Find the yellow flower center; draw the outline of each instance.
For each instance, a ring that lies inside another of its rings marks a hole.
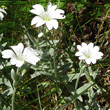
[[[50,21],[51,20],[48,14],[46,12],[43,17],[43,20],[46,21]]]
[[[25,60],[21,57],[17,57],[18,60],[24,61]]]
[[[88,58],[91,58],[91,55],[90,54],[86,54],[84,55]]]

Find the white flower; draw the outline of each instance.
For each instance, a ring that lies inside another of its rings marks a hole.
[[[4,16],[3,12],[4,13],[7,14],[5,10],[1,8],[0,9],[0,20],[3,20]]]
[[[34,9],[30,10],[30,12],[37,15],[38,16],[36,16],[32,19],[31,24],[32,25],[36,24],[36,27],[43,26],[41,25],[46,24],[47,28],[50,30],[53,28],[57,29],[58,27],[58,21],[55,19],[64,19],[65,18],[64,13],[64,11],[60,9],[56,9],[57,7],[57,5],[53,5],[52,7],[51,1],[47,7],[47,10],[45,11],[43,6],[39,4],[36,4],[32,6]]]
[[[16,46],[11,46],[12,50],[10,49],[5,50],[0,53],[2,53],[2,57],[6,59],[11,58],[10,61],[11,65],[16,65],[17,67],[21,67],[24,63],[25,61],[34,65],[41,59],[39,58],[37,52],[35,52],[32,48],[28,47],[24,48],[24,45],[21,43],[20,43]]]
[[[45,34],[42,32],[41,31],[38,35],[39,38],[43,36]]]
[[[94,46],[93,43],[89,43],[88,46],[86,43],[82,43],[82,45],[78,45],[77,48],[77,49],[80,51],[76,52],[75,56],[79,56],[80,61],[81,60],[85,60],[87,64],[93,63],[94,65],[96,62],[96,60],[101,59],[103,55],[103,53],[101,52],[99,52],[99,47],[98,46]]]

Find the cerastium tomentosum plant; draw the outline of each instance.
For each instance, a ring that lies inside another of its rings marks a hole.
[[[57,19],[65,19],[65,14],[64,16],[65,11],[61,9],[59,9],[58,10],[57,5],[52,5],[52,4],[50,1],[47,7],[46,12],[43,6],[39,4],[36,4],[32,6],[33,8],[34,9],[30,10],[30,12],[36,15],[32,20],[31,23],[31,25],[35,25],[35,27],[39,27],[43,26],[42,27],[44,26],[43,34],[42,31],[39,35],[38,33],[38,37],[44,36],[47,42],[53,50],[54,52],[53,57],[52,55],[53,59],[54,71],[54,76],[56,80],[56,87],[58,93],[57,77],[57,71],[56,56],[57,47],[56,44],[54,42],[55,37],[54,39],[54,37],[55,33],[50,34],[50,36],[48,36],[52,39],[50,40],[49,40],[46,34],[46,30],[48,30],[48,32],[52,30],[54,27],[54,29],[58,29],[59,24],[58,23]],[[46,24],[46,27],[43,25]]]
[[[81,45],[77,45],[78,52],[76,52],[75,56],[78,56],[80,61],[81,61],[80,64],[81,62],[80,67],[80,73],[78,77],[77,78],[75,86],[75,94],[73,95],[76,95],[76,92],[78,88],[79,78],[80,80],[81,75],[84,71],[85,70],[86,70],[85,73],[86,71],[85,75],[88,80],[90,84],[90,89],[87,90],[89,91],[88,94],[90,95],[89,93],[92,91],[93,92],[92,84],[94,84],[94,81],[93,81],[95,77],[93,77],[97,75],[95,74],[94,76],[92,69],[90,65],[92,62],[92,64],[96,64],[96,60],[101,59],[102,59],[103,53],[101,52],[99,52],[99,48],[98,46],[94,46],[94,44],[92,42],[88,44],[87,44],[83,42]],[[77,104],[77,99],[75,99],[74,102],[75,109],[78,110],[80,109],[78,103]],[[85,61],[83,64],[82,61]],[[86,69],[88,66],[88,70]]]
[[[28,47],[24,48],[24,44],[20,43],[18,45],[10,46],[12,47],[1,52],[3,58],[6,59],[10,59],[10,65],[14,65],[18,68],[15,72],[13,68],[11,71],[11,77],[13,81],[13,85],[12,106],[12,110],[16,109],[15,108],[14,106],[15,100],[15,96],[16,90],[20,81],[22,77],[25,73],[26,72],[25,67],[24,65],[28,63],[33,65],[35,65],[31,67],[35,70],[36,75],[37,74],[37,70],[40,70],[39,74],[48,74],[50,71],[52,78],[51,78],[55,83],[55,87],[56,85],[55,92],[57,93],[58,97],[58,98],[62,95],[61,93],[64,89],[60,88],[60,85],[62,85],[62,81],[61,83],[59,76],[62,75],[66,75],[61,77],[62,79],[67,76],[64,81],[65,82],[65,80],[69,80],[65,84],[66,87],[68,82],[72,84],[73,88],[71,88],[73,97],[72,101],[74,104],[74,108],[77,110],[81,109],[79,102],[79,95],[80,97],[83,93],[87,93],[84,91],[86,90],[90,91],[88,92],[90,99],[90,103],[92,103],[92,98],[91,90],[93,94],[93,92],[95,87],[97,87],[97,86],[94,81],[96,77],[97,73],[93,71],[91,65],[96,64],[97,60],[102,59],[103,55],[103,53],[99,51],[99,47],[98,46],[94,46],[94,44],[92,43],[86,44],[84,41],[81,45],[77,45],[78,53],[77,51],[75,55],[72,54],[75,53],[75,47],[73,52],[67,52],[60,49],[63,49],[58,47],[62,46],[59,44],[63,44],[62,39],[58,40],[63,36],[64,29],[59,35],[59,30],[61,31],[61,27],[58,31],[56,30],[59,26],[58,19],[65,19],[65,14],[64,16],[65,11],[61,9],[58,9],[58,5],[54,5],[53,6],[51,2],[49,2],[46,9],[41,5],[40,4],[36,4],[32,6],[34,8],[29,11],[32,13],[36,15],[31,21],[31,25],[35,25],[35,27],[39,29],[37,30],[37,29],[35,30],[39,33],[37,39],[34,36],[32,38],[30,34],[29,33],[29,37],[34,41],[29,43],[29,45],[33,43],[35,47],[39,49],[39,51],[42,50],[42,46],[47,56],[48,53],[49,59],[50,57],[49,62],[47,57],[44,57],[45,61],[41,61],[40,66],[41,64],[40,68],[36,69],[38,67],[34,67],[39,60],[40,62],[40,58],[38,52],[38,51],[37,51],[33,49],[29,46]],[[3,20],[4,16],[4,14],[7,14],[5,10],[0,8],[0,20]],[[83,83],[80,84],[84,86],[79,85],[80,80],[82,76],[82,75],[88,79]],[[80,64],[76,68],[72,65],[77,62],[77,58],[74,56],[78,56],[80,61],[75,66],[79,63]],[[39,96],[39,91],[38,93],[38,97],[40,108],[42,110],[41,104]],[[41,42],[43,38],[47,40],[42,43],[40,42],[36,42],[40,39]],[[71,50],[72,45],[68,50],[71,51]],[[58,4],[60,3],[60,0],[58,0]],[[60,102],[63,104],[64,100]],[[38,91],[38,87],[37,85],[37,89]],[[35,41],[34,38],[37,40]],[[28,30],[25,31],[28,32]],[[76,45],[77,44],[73,45],[76,46]],[[61,56],[62,59],[60,59]],[[65,46],[64,49],[66,48]],[[61,60],[63,61],[58,61]],[[78,71],[79,73],[76,72]],[[34,76],[35,77],[38,75]],[[88,109],[90,108],[85,108]]]
[[[40,59],[38,55],[37,51],[36,51],[30,47],[29,46],[25,48],[24,49],[24,45],[21,43],[17,44],[19,45],[11,46],[11,49],[7,49],[1,52],[2,53],[2,57],[5,59],[10,59],[10,63],[11,65],[15,65],[17,68],[16,74],[13,69],[11,72],[11,76],[13,81],[13,88],[12,103],[12,110],[15,110],[14,103],[15,99],[15,95],[16,91],[18,85],[17,85],[19,82],[20,76],[22,77],[25,72],[25,71],[21,74],[23,75],[20,75],[20,71],[19,71],[21,67],[22,67],[25,62],[27,62],[33,65],[37,65],[36,64]]]
[[[34,9],[30,10],[30,12],[37,15],[37,16],[34,17],[31,22],[31,25],[35,25],[35,27],[45,26],[43,25],[46,24],[46,28],[50,31],[54,28],[54,29],[58,29],[58,23],[57,19],[63,19],[65,18],[64,13],[64,11],[60,9],[57,9],[57,5],[53,5],[53,7],[51,3],[49,3],[48,7],[47,5],[47,10],[45,11],[43,6],[38,4],[34,5],[33,6]],[[76,52],[75,56],[79,56],[79,58],[81,61],[82,62],[82,60],[84,60],[86,61],[80,64],[79,70],[80,68],[80,72],[78,76],[76,81],[75,86],[74,96],[76,96],[78,88],[78,84],[82,73],[84,72],[88,65],[88,67],[90,67],[90,63],[95,64],[97,60],[102,58],[103,54],[102,52],[99,52],[99,48],[98,46],[94,46],[94,44],[92,43],[87,44],[83,42],[82,44],[77,46],[78,52]],[[43,34],[47,41],[50,45],[51,48],[53,48],[53,59],[54,69],[55,77],[54,75],[56,82],[56,88],[57,92],[59,91],[58,88],[59,88],[57,84],[57,69],[56,56],[58,55],[56,55],[58,47],[59,46],[54,43],[54,41],[55,37],[53,37],[55,34],[56,33],[50,34],[52,37],[48,36],[51,38],[49,40],[46,35],[46,31],[42,31],[44,32]],[[79,108],[78,103],[77,105],[77,100],[74,100],[74,105],[76,110],[80,109]],[[88,84],[87,87],[89,87],[92,85]],[[91,75],[90,77],[92,77]],[[42,34],[41,35],[42,37]],[[50,40],[51,39],[53,40]]]

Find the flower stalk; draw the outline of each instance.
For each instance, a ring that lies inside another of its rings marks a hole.
[[[38,85],[37,84],[37,88],[38,98],[39,102],[40,110],[43,110],[41,104],[40,98]]]
[[[15,86],[13,91],[12,98],[12,110],[15,110],[14,101],[15,103],[15,96],[16,92],[16,88]]]
[[[52,40],[52,44],[50,41],[46,35],[45,36],[46,30],[45,28],[43,31],[44,32],[44,36],[47,42],[47,44],[48,42],[52,49],[53,48],[54,49],[53,60],[54,72],[55,84],[57,92],[58,94],[59,88],[58,89],[57,78],[58,80],[57,75],[57,70],[56,57],[56,48],[57,48],[55,44],[54,43],[53,38]]]
[[[81,71],[76,81],[75,88],[75,94],[76,96],[77,87],[78,89],[79,80],[81,75]],[[76,100],[75,98],[74,105],[76,110],[78,110],[77,98]]]
[[[75,90],[74,95],[76,95],[77,87],[78,89],[79,80],[81,76],[81,74],[82,74],[85,67],[85,65],[81,67],[80,70],[79,76],[77,78],[75,86]],[[77,102],[77,100],[76,98],[74,102],[75,110],[79,110]]]
[[[56,59],[56,49],[54,47],[54,56],[53,56],[54,68],[55,76],[54,74],[56,86],[57,93],[60,93],[58,92],[59,90],[57,82],[57,72]]]
[[[58,0],[57,7],[58,9],[60,2],[60,0]]]

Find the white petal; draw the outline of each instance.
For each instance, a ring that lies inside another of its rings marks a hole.
[[[16,65],[16,67],[21,67],[24,63],[24,61],[20,60],[19,60],[16,58],[12,58],[10,61],[11,65]]]
[[[28,56],[35,55],[36,54],[32,48],[31,47],[27,47],[24,49],[23,56]]]
[[[81,51],[83,50],[82,46],[78,45],[77,44],[77,48],[80,52]]]
[[[85,55],[79,57],[80,60],[85,60],[87,58],[84,56]]]
[[[3,9],[0,8],[0,12],[2,12],[6,14],[8,13]]]
[[[26,61],[34,65],[36,64],[36,61],[37,63],[40,59],[40,58],[36,56],[39,54],[32,49],[33,48],[27,47],[26,47],[24,51],[23,55],[25,59],[25,61]]]
[[[53,5],[52,7],[51,1],[47,7],[47,12],[52,13],[50,12],[54,12],[57,7],[57,5]]]
[[[14,57],[10,59],[10,63],[13,65],[16,65],[17,61],[18,61],[16,57]]]
[[[84,55],[80,52],[76,52],[75,56],[81,56]]]
[[[94,44],[93,43],[89,43],[88,46],[90,49],[93,49]]]
[[[91,63],[91,59],[87,59],[85,60],[87,64],[90,64]]]
[[[87,49],[88,47],[88,45],[87,44],[83,42],[82,44],[81,44],[83,48]]]
[[[31,24],[32,25],[37,24],[39,19],[41,19],[37,16],[36,16],[32,19]]]
[[[50,1],[47,7],[47,10],[52,7],[52,3]]]
[[[45,24],[45,21],[41,19],[39,19],[38,24],[37,22],[36,27],[43,26],[41,25]]]
[[[96,59],[94,57],[92,60],[93,65],[94,64],[96,63]]]
[[[40,11],[44,11],[44,7],[43,6],[39,4],[36,4],[32,6],[33,8],[37,10],[38,9]]]
[[[16,64],[17,67],[21,67],[24,63],[24,61],[18,60]]]
[[[53,26],[56,30],[58,27],[58,21],[54,19],[52,20],[51,21]]]
[[[24,63],[24,61],[18,60],[16,64],[17,67],[21,67]]]
[[[41,16],[42,14],[43,13],[45,12],[43,11],[39,11],[35,9],[30,10],[31,13]]]
[[[93,56],[97,59],[102,59],[103,53],[101,52],[97,52],[95,56]]]
[[[53,26],[51,21],[47,21],[49,22],[46,22],[46,25],[49,30],[50,30],[54,27]]]
[[[31,26],[32,25],[36,24],[36,27],[38,27],[44,24],[46,22],[44,21],[43,20],[41,17],[37,16],[33,18],[31,22]]]
[[[8,59],[6,58],[11,58],[15,57],[15,55],[13,51],[9,49],[5,50],[1,52],[2,53],[2,57]]]
[[[86,54],[90,52],[90,49],[89,49],[87,44],[83,42],[82,45],[82,50],[79,50],[84,54]]]
[[[96,45],[93,49],[94,52],[98,52],[99,51],[99,47],[97,46]]]
[[[102,52],[98,52],[98,56],[101,56],[102,58],[103,54]]]
[[[36,65],[36,63],[41,59],[38,57],[34,57],[36,56],[28,58],[25,60],[29,63],[30,63],[34,65]]]
[[[0,12],[0,20],[3,20],[4,16],[3,13]]]
[[[41,15],[34,9],[30,10],[30,12],[37,15]]]
[[[30,10],[31,13],[36,14],[40,16],[44,11],[44,10],[43,6],[39,4],[36,4],[32,6],[34,9]]]
[[[14,51],[19,58],[22,54],[24,47],[25,46],[21,43],[20,43],[16,46],[11,46],[11,47]]]
[[[54,11],[52,15],[52,18],[57,19],[64,19],[65,18],[64,14],[64,10],[58,9]]]

